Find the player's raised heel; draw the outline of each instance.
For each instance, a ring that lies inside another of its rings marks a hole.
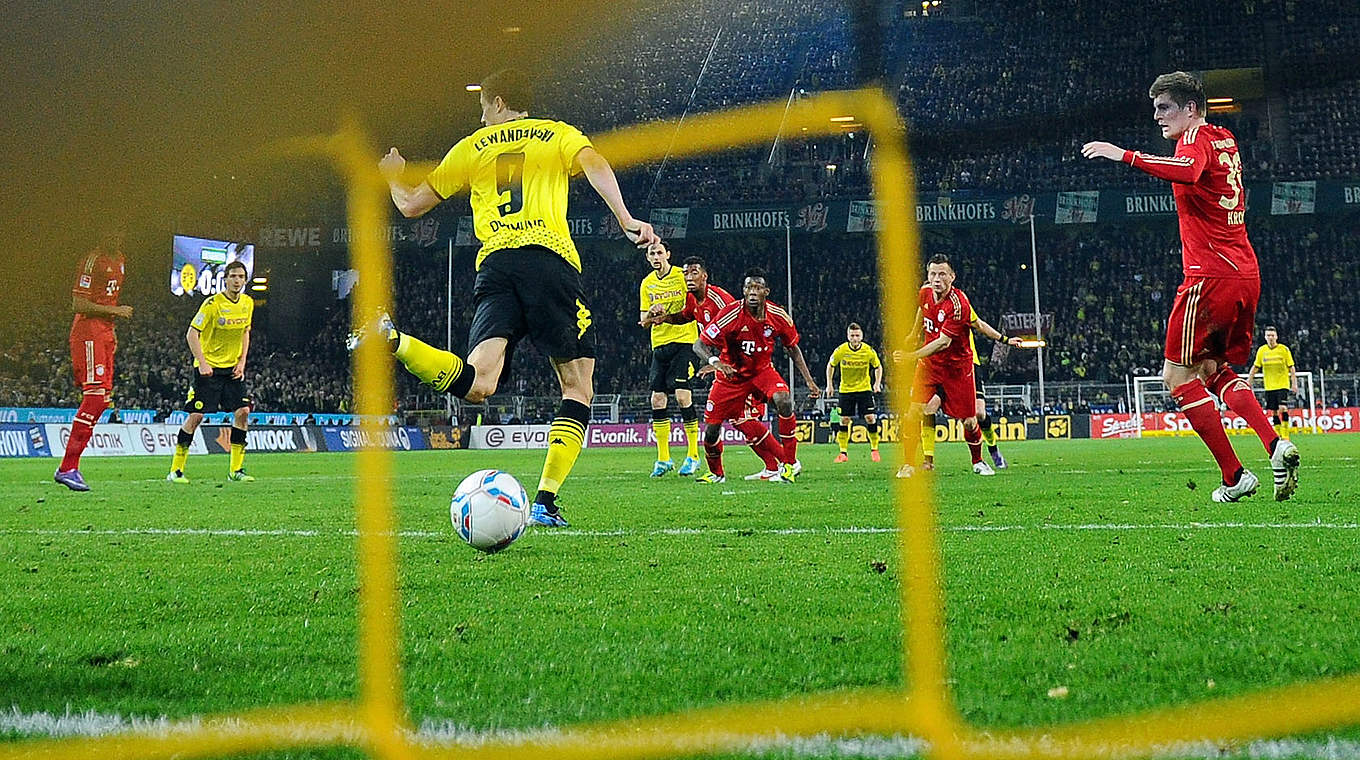
[[[1274,483],[1274,498],[1278,501],[1284,501],[1289,499],[1297,489],[1297,474],[1300,462],[1300,456],[1296,445],[1287,439],[1282,438],[1278,442],[1270,458]]]
[[[881,457],[880,452],[876,449],[870,451],[870,458],[872,462],[881,462]]]
[[[1006,469],[1009,465],[998,449],[990,450],[990,453],[995,469]]]
[[[54,481],[67,487],[72,491],[85,492],[91,490],[78,469],[72,469],[74,470],[64,471],[59,470],[54,473]]]
[[[670,460],[657,460],[651,473],[650,477],[655,478],[659,478],[670,472],[674,469],[674,463]]]
[[[691,457],[686,457],[677,471],[677,475],[684,477],[692,476],[698,471],[700,463],[698,459]]]
[[[169,473],[166,478],[168,482],[180,484],[188,484],[190,481],[184,474],[182,470],[174,470]]]
[[[1257,478],[1250,470],[1243,469],[1236,484],[1230,485],[1221,485],[1212,492],[1212,501],[1219,503],[1229,503],[1238,501],[1256,493],[1259,483]]]
[[[569,527],[570,523],[563,517],[560,511],[548,511],[547,507],[540,503],[534,503],[531,508],[530,517],[530,523],[542,527],[562,528]]]

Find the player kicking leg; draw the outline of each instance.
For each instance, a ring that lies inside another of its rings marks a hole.
[[[545,527],[567,527],[555,499],[583,447],[592,402],[595,347],[592,315],[583,286],[581,262],[566,219],[569,177],[579,169],[609,208],[624,235],[641,248],[660,241],[650,224],[635,219],[628,210],[611,166],[580,131],[567,123],[531,117],[534,88],[523,72],[509,69],[493,73],[482,81],[479,96],[483,129],[457,142],[437,167],[414,187],[406,181],[406,161],[394,147],[378,163],[395,205],[406,218],[420,217],[451,196],[469,189],[475,234],[483,244],[478,255],[473,296],[475,309],[466,358],[432,347],[394,329],[387,318],[371,326],[383,334],[407,369],[437,390],[477,403],[494,393],[502,380],[516,342],[527,336],[549,357],[562,391],[561,405],[550,427],[549,443],[530,520]]]

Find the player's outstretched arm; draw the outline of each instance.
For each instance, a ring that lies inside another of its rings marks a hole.
[[[1014,347],[1019,347],[1023,339],[1016,337],[1009,338],[984,320],[979,317],[973,321],[973,326],[985,335],[995,341],[1004,342]]]
[[[393,146],[379,162],[379,169],[389,185],[389,191],[395,206],[407,219],[422,216],[443,201],[428,183],[424,181],[414,187],[406,184],[403,178],[406,168],[406,162],[397,149]]]
[[[1089,159],[1102,158],[1126,163],[1152,176],[1177,183],[1192,184],[1197,181],[1205,167],[1204,161],[1195,155],[1181,154],[1170,157],[1149,155],[1125,149],[1107,142],[1094,141],[1084,144],[1081,151],[1083,156]]]
[[[642,248],[662,242],[650,224],[634,218],[628,210],[624,201],[615,175],[608,161],[592,147],[587,147],[580,150],[576,159],[592,186],[609,207],[628,239]]]

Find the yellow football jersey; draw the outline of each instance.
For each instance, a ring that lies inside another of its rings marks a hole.
[[[230,368],[235,366],[239,360],[243,349],[243,336],[251,326],[255,301],[243,292],[234,303],[223,293],[218,293],[206,298],[191,322],[191,327],[200,332],[200,341],[205,358],[210,366],[216,368]],[[196,358],[193,365],[198,366]]]
[[[475,233],[482,245],[475,262],[477,269],[490,253],[504,249],[538,244],[557,253],[580,272],[582,266],[567,223],[568,182],[578,153],[592,144],[577,128],[563,122],[529,117],[482,128],[455,144],[425,180],[442,199],[469,186]]]
[[[1288,369],[1295,366],[1291,351],[1285,345],[1277,343],[1273,349],[1268,345],[1263,345],[1259,348],[1254,361],[1254,368],[1263,369],[1264,390],[1275,390],[1288,389],[1290,386]]]
[[[673,314],[682,311],[686,303],[687,287],[680,267],[672,266],[666,276],[660,278],[655,271],[645,276],[640,285],[640,311],[645,312],[650,310],[652,306],[659,303],[665,305],[666,313]],[[682,343],[693,344],[698,338],[697,322],[691,321],[684,324],[666,324],[654,325],[649,329],[652,349],[671,343]]]
[[[862,343],[858,349],[853,349],[847,341],[835,349],[830,358],[830,365],[840,368],[840,378],[839,393],[867,392],[872,390],[872,382],[869,369],[881,367],[881,363],[878,354],[868,343]]]

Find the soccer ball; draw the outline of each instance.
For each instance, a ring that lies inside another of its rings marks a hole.
[[[528,525],[530,504],[526,492],[519,482],[510,474],[492,469],[484,469],[469,475],[459,484],[451,501],[451,521],[460,537],[473,547],[487,553],[497,552],[507,547],[519,537]]]

